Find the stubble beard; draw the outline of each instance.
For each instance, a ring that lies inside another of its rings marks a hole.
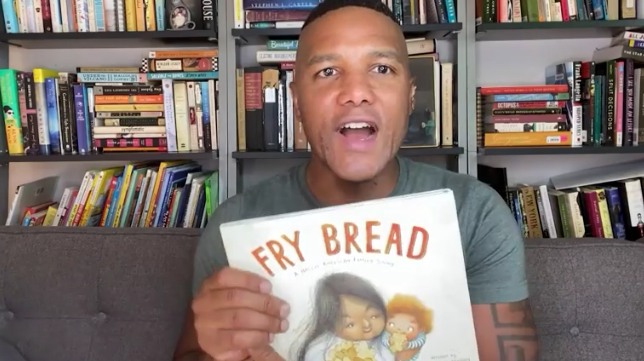
[[[389,144],[372,153],[350,152],[345,153],[334,149],[321,137],[320,140],[321,147],[319,152],[321,153],[318,157],[321,162],[340,179],[348,182],[357,183],[363,183],[370,182],[380,174],[395,157],[398,147],[394,146],[396,140],[391,140]]]

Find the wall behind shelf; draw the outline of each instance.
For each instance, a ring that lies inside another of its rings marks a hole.
[[[61,71],[74,72],[78,66],[121,66],[128,67],[141,65],[141,60],[152,50],[159,50],[159,47],[141,48],[109,49],[24,49],[17,47],[9,46],[9,67],[25,71],[40,67]],[[9,206],[13,199],[16,187],[24,183],[50,176],[60,176],[62,180],[59,184],[58,197],[64,187],[80,183],[84,172],[90,169],[97,169],[126,164],[127,162],[111,161],[109,162],[53,162],[31,163],[11,163],[9,167],[9,197],[8,201]],[[203,163],[207,169],[216,169],[217,162]],[[162,48],[169,50],[174,48]]]
[[[266,179],[271,176],[278,174],[290,168],[305,162],[305,159],[269,159],[251,160],[248,159],[239,161],[243,166],[243,187],[245,189]],[[241,46],[238,53],[237,65],[243,67],[257,66],[256,55],[257,50],[266,50],[265,45],[251,45],[247,46]],[[440,40],[436,42],[439,55],[440,61],[456,62],[456,40]],[[422,157],[413,157],[412,159],[445,168],[448,164],[447,157],[441,156],[424,156]],[[454,117],[454,124],[458,123],[455,115]]]
[[[600,39],[550,40],[516,41],[502,41],[476,42],[477,86],[543,84],[545,80],[545,68],[549,65],[567,61],[580,60],[584,61],[591,60],[595,49],[607,46],[610,42],[610,38]],[[632,160],[644,159],[644,155],[569,155],[525,156],[478,156],[478,163],[507,168],[508,176],[508,183],[512,185],[517,183],[540,184],[547,183],[551,177],[583,169]]]

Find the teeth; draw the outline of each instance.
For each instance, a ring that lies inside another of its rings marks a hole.
[[[368,123],[364,122],[352,122],[344,125],[343,124],[343,128],[357,129],[364,128],[369,128],[371,127]]]

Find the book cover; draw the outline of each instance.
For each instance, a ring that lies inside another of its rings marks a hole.
[[[289,330],[275,336],[271,345],[286,361],[413,361],[417,360],[478,361],[478,356],[462,246],[454,198],[451,190],[435,191],[288,214],[237,221],[220,225],[220,230],[230,266],[255,273],[271,281],[273,294],[290,304]]]

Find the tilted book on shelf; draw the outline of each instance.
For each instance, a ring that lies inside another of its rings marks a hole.
[[[271,346],[287,361],[341,361],[478,360],[478,356],[459,226],[453,193],[448,189],[301,212],[238,221],[222,224],[220,230],[230,266],[260,275],[271,281],[273,294],[289,303],[291,310],[288,320],[290,327],[285,333],[275,335]]]

